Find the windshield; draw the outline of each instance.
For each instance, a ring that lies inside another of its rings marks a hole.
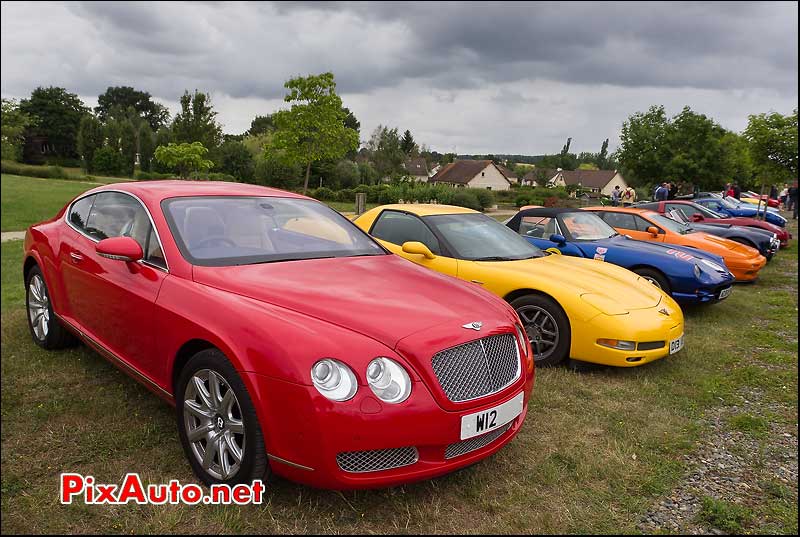
[[[735,209],[739,207],[740,203],[738,200],[734,201],[735,199],[736,198],[732,199],[728,197],[725,197],[720,200],[723,205],[724,206],[733,209]]]
[[[319,202],[302,199],[270,197],[243,197],[233,196],[217,197],[199,196],[167,199],[162,204],[171,230],[184,257],[193,264],[208,266],[227,266],[296,260],[386,254],[385,250],[343,216]]]
[[[499,261],[527,259],[544,256],[543,252],[513,231],[496,220],[478,213],[468,214],[436,215],[423,217],[426,223],[445,240],[459,259],[472,260]]]
[[[727,217],[711,209],[695,203],[694,209],[701,213],[706,217],[717,219],[722,219]]]
[[[688,233],[691,229],[687,224],[683,224],[672,219],[658,214],[647,215],[654,223],[675,233],[684,234]]]
[[[614,229],[597,215],[589,212],[571,212],[558,215],[560,225],[566,229],[574,240],[596,240],[609,238],[618,235]]]

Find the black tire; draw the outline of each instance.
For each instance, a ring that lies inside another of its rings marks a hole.
[[[39,267],[35,265],[25,274],[26,304],[26,314],[29,330],[34,343],[47,350],[56,350],[76,345],[79,341],[61,322],[54,314],[49,291],[43,275]],[[37,302],[46,308],[46,313],[42,312],[42,324],[37,322],[38,329],[34,327],[33,320],[41,318],[33,312],[32,308]],[[43,301],[37,300],[33,292],[32,286],[36,287],[39,291],[44,293]],[[38,335],[36,330],[41,331]],[[40,282],[40,286],[36,284]]]
[[[547,297],[535,294],[530,294],[518,298],[510,302],[511,306],[516,310],[528,335],[534,354],[534,360],[537,367],[554,366],[559,364],[569,357],[571,338],[571,331],[568,318],[558,303]],[[537,350],[542,348],[546,341],[545,335],[541,333],[541,328],[528,322],[538,312],[546,314],[549,318],[544,320],[547,326],[555,326],[556,338],[554,345],[541,352]],[[537,344],[537,337],[541,339]]]
[[[222,352],[214,348],[201,351],[191,358],[180,372],[175,388],[176,418],[180,440],[186,456],[195,474],[206,485],[222,483],[230,485],[241,484],[248,484],[258,479],[266,481],[270,475],[270,470],[262,433],[252,401],[240,376]],[[195,453],[188,437],[185,414],[187,385],[196,373],[205,371],[210,370],[219,375],[233,392],[238,403],[239,417],[244,426],[243,445],[242,455],[238,470],[232,475],[225,479],[215,475],[205,469]]]
[[[657,270],[648,268],[638,268],[633,270],[634,273],[648,280],[666,293],[671,295],[671,288],[669,282],[662,272]]]

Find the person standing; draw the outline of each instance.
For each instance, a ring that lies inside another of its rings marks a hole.
[[[735,197],[735,192],[732,184],[729,184],[725,192],[725,196],[730,197]]]
[[[675,199],[677,192],[677,187],[676,183],[672,182],[668,183],[667,184],[667,199],[670,200]]]
[[[742,199],[741,198],[741,190],[738,184],[739,183],[734,183],[733,188],[734,196],[732,196],[738,200]]]
[[[635,202],[636,196],[636,192],[631,186],[627,186],[625,190],[622,195],[622,203],[624,207],[631,206]]]
[[[788,183],[784,183],[784,186],[780,193],[779,198],[779,206],[784,210],[788,210]]]
[[[612,206],[619,206],[620,201],[621,197],[621,193],[620,186],[616,185],[614,189],[615,190],[612,190],[611,196]]]
[[[793,214],[793,219],[797,219],[798,215],[798,182],[799,181],[795,180],[792,187],[788,189],[788,196],[789,202],[792,208]]]
[[[654,197],[656,201],[666,201],[668,197],[668,186],[667,188],[668,183],[664,182],[656,189]]]
[[[770,189],[769,198],[769,199],[776,200],[778,199],[778,194],[777,187],[773,184]]]

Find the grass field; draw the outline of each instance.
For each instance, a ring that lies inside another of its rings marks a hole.
[[[67,471],[93,475],[99,483],[118,483],[126,472],[139,472],[146,482],[195,481],[178,442],[172,409],[86,347],[46,353],[31,342],[26,324],[21,281],[21,241],[2,244],[2,532],[38,533],[43,532],[352,533],[634,533],[643,513],[682,482],[697,445],[710,434],[709,415],[724,410],[732,416],[720,424],[725,433],[744,435],[766,457],[776,436],[797,435],[797,277],[797,240],[765,268],[757,284],[737,286],[729,299],[711,307],[686,310],[686,348],[677,355],[637,369],[599,369],[580,373],[564,367],[538,370],[528,419],[517,438],[492,458],[454,474],[428,482],[385,490],[341,493],[315,490],[278,480],[270,485],[266,505],[241,507],[187,506],[63,506],[58,503],[58,475]],[[759,492],[733,502],[707,498],[698,522],[725,531],[797,533],[797,483],[786,485],[762,466],[749,469]],[[757,390],[763,413],[743,412],[740,401]],[[3,177],[3,230],[6,225],[6,181]]]

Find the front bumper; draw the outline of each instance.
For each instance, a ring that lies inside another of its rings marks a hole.
[[[433,478],[472,464],[498,451],[516,435],[525,419],[533,377],[523,374],[522,379],[499,393],[478,400],[468,408],[456,412],[443,410],[422,382],[415,382],[409,399],[398,405],[386,404],[375,398],[368,387],[361,386],[354,398],[342,403],[332,402],[320,395],[313,386],[300,385],[246,372],[248,382],[260,396],[257,409],[272,470],[277,474],[291,480],[315,487],[340,490],[388,487]],[[521,390],[525,393],[522,413],[513,420],[507,430],[485,445],[449,459],[445,458],[446,448],[460,442],[461,416],[489,409],[513,399]],[[403,448],[416,447],[416,462],[391,469],[358,473],[343,471],[336,456],[344,453]]]
[[[670,305],[663,300],[656,307],[632,311],[625,315],[599,315],[584,323],[573,323],[573,331],[571,357],[577,360],[619,367],[635,367],[654,361],[669,355],[669,343],[684,334],[684,319],[680,309],[673,301]],[[614,349],[597,344],[597,338],[606,338],[633,341],[637,341],[637,350],[627,351]],[[638,349],[644,343],[663,342],[663,347]],[[667,310],[667,315],[658,311]]]
[[[756,279],[760,270],[766,265],[767,260],[764,256],[760,255],[757,257],[750,261],[742,262],[731,262],[726,259],[726,264],[730,271],[735,277],[737,281],[752,281]]]
[[[720,296],[722,291],[731,287],[733,282],[732,278],[730,281],[713,288],[699,288],[691,293],[684,293],[672,292],[673,299],[680,304],[688,305],[709,304],[713,304],[721,301]]]

